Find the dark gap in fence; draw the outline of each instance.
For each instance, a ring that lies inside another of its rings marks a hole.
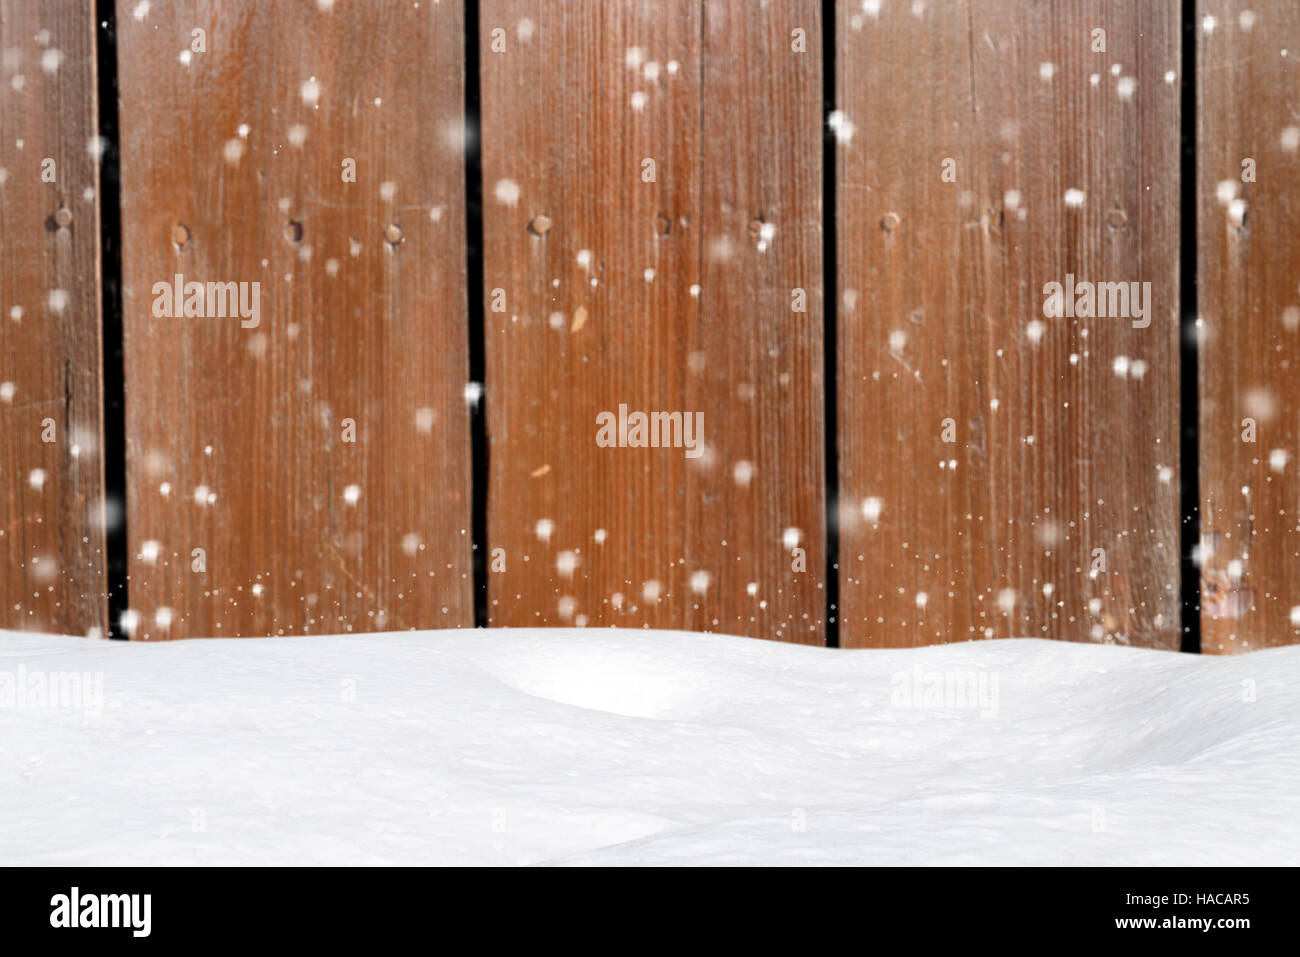
[[[838,211],[836,173],[836,156],[837,142],[830,125],[830,116],[835,107],[835,50],[835,0],[823,0],[821,5],[823,72],[823,216],[823,381],[825,444],[826,554],[825,580],[826,598],[826,641],[828,647],[840,647],[838,614],[839,592],[838,560],[839,554],[838,516],[839,481],[838,464],[838,369],[836,361],[838,273],[836,217]]]
[[[106,545],[106,575],[109,638],[127,638],[121,623],[129,605],[126,464],[126,438],[123,352],[120,179],[116,37],[114,0],[96,0],[95,11],[98,26],[97,61],[98,133],[104,146],[100,162],[100,262],[101,274],[103,421]]]
[[[1201,653],[1200,574],[1195,558],[1200,538],[1199,434],[1197,257],[1196,66],[1196,0],[1182,0],[1182,51],[1180,201],[1179,305],[1180,327],[1180,511],[1181,589],[1183,629],[1181,651]]]
[[[480,103],[479,0],[466,0],[465,11],[465,172],[467,234],[467,303],[469,370],[470,380],[483,386],[479,400],[470,407],[472,471],[471,511],[473,556],[474,627],[486,628],[489,620],[487,511],[490,449],[486,429],[486,405],[488,398],[486,383],[482,193]]]

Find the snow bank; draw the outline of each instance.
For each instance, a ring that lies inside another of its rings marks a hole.
[[[976,642],[913,650],[833,651],[735,638],[666,632],[518,630],[130,644],[0,632],[0,864],[442,863],[1217,864],[1300,863],[1300,646],[1219,658],[1032,640]]]

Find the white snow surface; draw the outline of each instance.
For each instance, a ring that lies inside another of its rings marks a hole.
[[[11,865],[106,864],[1223,864],[1300,864],[1300,646],[1223,658],[1036,640],[979,641],[908,650],[830,650],[703,634],[583,629],[443,631],[359,636],[130,643],[0,632],[0,863]],[[43,702],[32,689],[74,672],[102,682],[102,700]],[[983,682],[984,703],[904,695],[950,673]]]

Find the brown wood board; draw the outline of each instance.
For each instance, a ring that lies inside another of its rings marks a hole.
[[[1180,16],[1178,3],[1037,3],[1026,0],[837,7],[838,362],[841,645],[907,646],[981,637],[1044,637],[1174,648],[1179,647],[1178,258]],[[1145,329],[1124,318],[1046,317],[1046,284],[1076,282],[1150,283]],[[1105,51],[1095,50],[1095,29],[1105,30]]]
[[[473,623],[466,280],[463,9],[456,3],[393,4],[210,2],[141,5],[125,0],[117,5],[121,106],[125,372],[128,443],[130,594],[138,638],[293,634],[469,626]],[[168,297],[154,288],[178,275],[189,283],[247,283],[247,309],[232,317],[158,317]],[[250,318],[254,282],[259,282],[259,318]]]
[[[825,639],[824,443],[822,358],[821,57],[819,5],[812,2],[612,4],[591,0],[555,5],[529,0],[488,0],[480,5],[486,378],[490,460],[488,515],[490,622],[494,625],[602,625],[682,628],[822,644]],[[637,447],[635,412],[703,415],[693,451],[685,434],[667,434],[665,447]],[[627,445],[598,444],[598,429],[622,408],[628,417]]]

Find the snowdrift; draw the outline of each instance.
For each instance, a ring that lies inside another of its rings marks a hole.
[[[696,633],[587,630],[478,630],[315,638],[126,643],[0,632],[0,864],[93,864],[1300,864],[1300,646],[1219,658],[1034,640],[973,642],[913,650],[835,651]]]

